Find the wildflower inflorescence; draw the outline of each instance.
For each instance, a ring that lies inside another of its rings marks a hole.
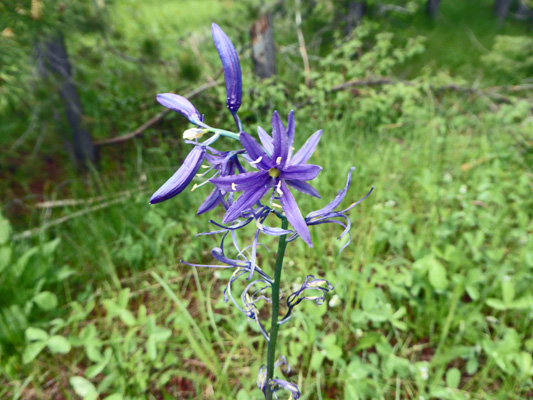
[[[256,323],[269,346],[268,365],[261,367],[256,382],[267,399],[276,398],[278,390],[287,390],[291,399],[298,399],[301,393],[295,384],[273,376],[274,367],[283,366],[283,373],[290,369],[284,356],[275,363],[274,358],[278,327],[290,320],[294,308],[304,300],[314,301],[318,306],[324,303],[326,294],[335,288],[327,281],[309,274],[299,289],[286,297],[287,312],[278,322],[279,301],[284,296],[279,289],[285,243],[301,238],[309,247],[313,247],[309,227],[327,223],[337,224],[344,229],[338,239],[348,235],[351,226],[347,212],[371,194],[373,188],[361,199],[342,210],[336,210],[347,194],[354,167],[349,170],[346,185],[327,206],[303,216],[290,189],[319,198],[320,194],[309,182],[317,177],[323,167],[307,163],[320,141],[322,130],[315,132],[298,151],[294,152],[295,122],[294,111],[289,112],[286,128],[276,110],[271,118],[272,132],[271,136],[261,127],[257,128],[259,142],[244,130],[238,114],[242,98],[242,84],[241,69],[237,53],[231,41],[218,25],[212,24],[213,39],[223,67],[226,86],[227,106],[233,117],[238,133],[215,128],[208,125],[198,110],[184,97],[169,93],[156,95],[160,104],[185,116],[195,126],[184,131],[183,138],[192,148],[175,174],[152,195],[150,203],[155,204],[169,199],[181,193],[196,177],[203,178],[203,183],[193,185],[192,190],[209,183],[213,189],[197,210],[198,215],[211,211],[220,205],[226,210],[221,223],[210,220],[216,229],[199,235],[221,235],[220,245],[212,249],[211,254],[218,264],[209,265],[181,262],[194,267],[229,268],[234,271],[224,291],[224,300],[233,302],[239,310]],[[260,234],[281,237],[274,278],[257,265]],[[261,301],[272,305],[272,321],[269,333],[260,318],[258,305]],[[244,248],[238,244],[237,232],[247,227],[256,228],[252,243]],[[232,151],[219,151],[212,146],[223,136],[239,142],[240,147]],[[237,300],[232,293],[232,284],[240,279],[246,279],[248,283]],[[282,228],[267,225],[270,215],[282,220]]]

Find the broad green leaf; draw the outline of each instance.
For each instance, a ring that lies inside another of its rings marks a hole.
[[[153,335],[154,334],[150,335],[149,336],[146,343],[146,348],[147,354],[151,361],[155,360],[157,356],[156,341]]]
[[[71,345],[69,341],[65,337],[57,335],[53,335],[55,336],[50,337],[47,342],[47,346],[53,354],[54,353],[65,354],[69,352],[71,349]]]
[[[516,309],[528,309],[533,308],[533,296],[525,296],[511,302],[509,305],[509,308]]]
[[[452,368],[447,371],[446,376],[446,383],[449,388],[455,389],[459,386],[461,378],[461,374],[459,370],[456,368]]]
[[[440,291],[445,290],[448,286],[448,282],[446,270],[444,266],[439,261],[434,258],[428,259],[428,277],[431,284],[435,290]]]
[[[319,370],[322,364],[325,357],[325,355],[323,351],[314,351],[310,362],[310,366],[312,370],[317,371]]]
[[[474,285],[467,285],[466,288],[465,287],[467,293],[472,300],[478,300],[480,296],[479,289]]]
[[[249,400],[251,399],[249,395],[246,390],[242,389],[237,393],[236,400]]]
[[[155,332],[150,335],[154,337],[154,339],[157,343],[166,341],[171,337],[172,333],[171,329],[166,328],[162,328],[158,327]]]
[[[35,341],[46,341],[49,337],[48,333],[42,329],[31,327],[30,327],[26,329],[25,334],[26,340],[30,342]]]
[[[57,307],[57,303],[58,303],[56,295],[48,291],[44,291],[34,296],[33,300],[41,310],[47,311],[51,310]]]
[[[478,359],[471,359],[467,362],[466,367],[466,371],[468,375],[472,375],[478,370],[479,364],[477,360]]]
[[[123,400],[123,398],[122,394],[118,393],[115,393],[111,395],[104,398],[104,400]]]
[[[51,256],[56,250],[61,240],[60,238],[57,238],[53,240],[44,244],[42,248],[43,255],[46,256]]]
[[[69,381],[74,390],[77,394],[85,399],[90,398],[97,398],[97,391],[94,385],[88,380],[80,376],[70,377]]]
[[[111,348],[107,348],[104,353],[104,356],[101,361],[94,365],[88,368],[85,372],[85,376],[90,379],[94,378],[95,377],[103,371],[104,369],[108,364],[111,358],[112,354],[112,350]]]
[[[486,300],[486,304],[491,307],[497,310],[505,310],[507,309],[507,305],[501,300],[496,298],[490,298]]]
[[[129,326],[131,326],[135,324],[136,322],[136,320],[133,315],[129,310],[125,309],[121,309],[119,312],[119,316],[123,323],[124,323]]]
[[[34,360],[38,355],[44,348],[46,346],[46,342],[42,341],[38,341],[30,344],[25,348],[22,356],[22,360],[24,364],[26,364]]]

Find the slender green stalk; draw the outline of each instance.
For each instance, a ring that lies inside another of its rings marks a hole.
[[[270,334],[270,339],[268,344],[267,365],[267,373],[266,382],[269,382],[273,378],[275,359],[275,355],[278,331],[279,327],[278,323],[279,305],[279,291],[283,261],[287,243],[286,240],[286,235],[282,235],[279,240],[277,256],[275,268],[274,281],[272,285],[272,318]],[[272,399],[272,393],[268,384],[266,384],[265,399],[270,400]],[[282,216],[282,229],[288,229],[288,222],[286,218]]]

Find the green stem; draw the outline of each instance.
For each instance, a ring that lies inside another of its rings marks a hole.
[[[241,139],[240,138],[239,134],[225,130],[215,128],[211,128],[210,126],[209,131],[211,132],[219,134],[219,135],[234,139],[239,141]]]
[[[265,397],[266,400],[271,400],[273,394],[270,389],[268,382],[273,378],[275,359],[275,355],[278,331],[279,327],[278,323],[279,305],[279,291],[283,261],[287,243],[286,240],[286,235],[281,235],[279,241],[277,256],[275,268],[274,281],[272,285],[272,318],[270,334],[268,345],[267,364],[267,371]],[[282,219],[282,229],[288,229],[288,221],[284,216]]]

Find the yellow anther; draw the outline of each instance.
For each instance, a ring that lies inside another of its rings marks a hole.
[[[211,167],[207,165],[203,165],[200,167],[206,169],[211,168]]]
[[[237,190],[235,183],[233,182],[231,186],[232,190],[235,191]]]
[[[262,160],[262,156],[259,157],[259,158],[252,162],[249,163],[253,165],[258,163]]]
[[[281,163],[282,157],[281,156],[276,159],[276,164],[280,165],[279,164]]]
[[[275,207],[282,208],[282,206],[275,203],[272,203],[272,206]]]
[[[198,184],[194,184],[192,188],[191,187],[191,192],[192,192],[197,188],[200,186]]]
[[[279,170],[275,168],[271,168],[269,171],[269,176],[274,177],[272,178],[276,178],[279,177],[280,173],[280,171]]]

